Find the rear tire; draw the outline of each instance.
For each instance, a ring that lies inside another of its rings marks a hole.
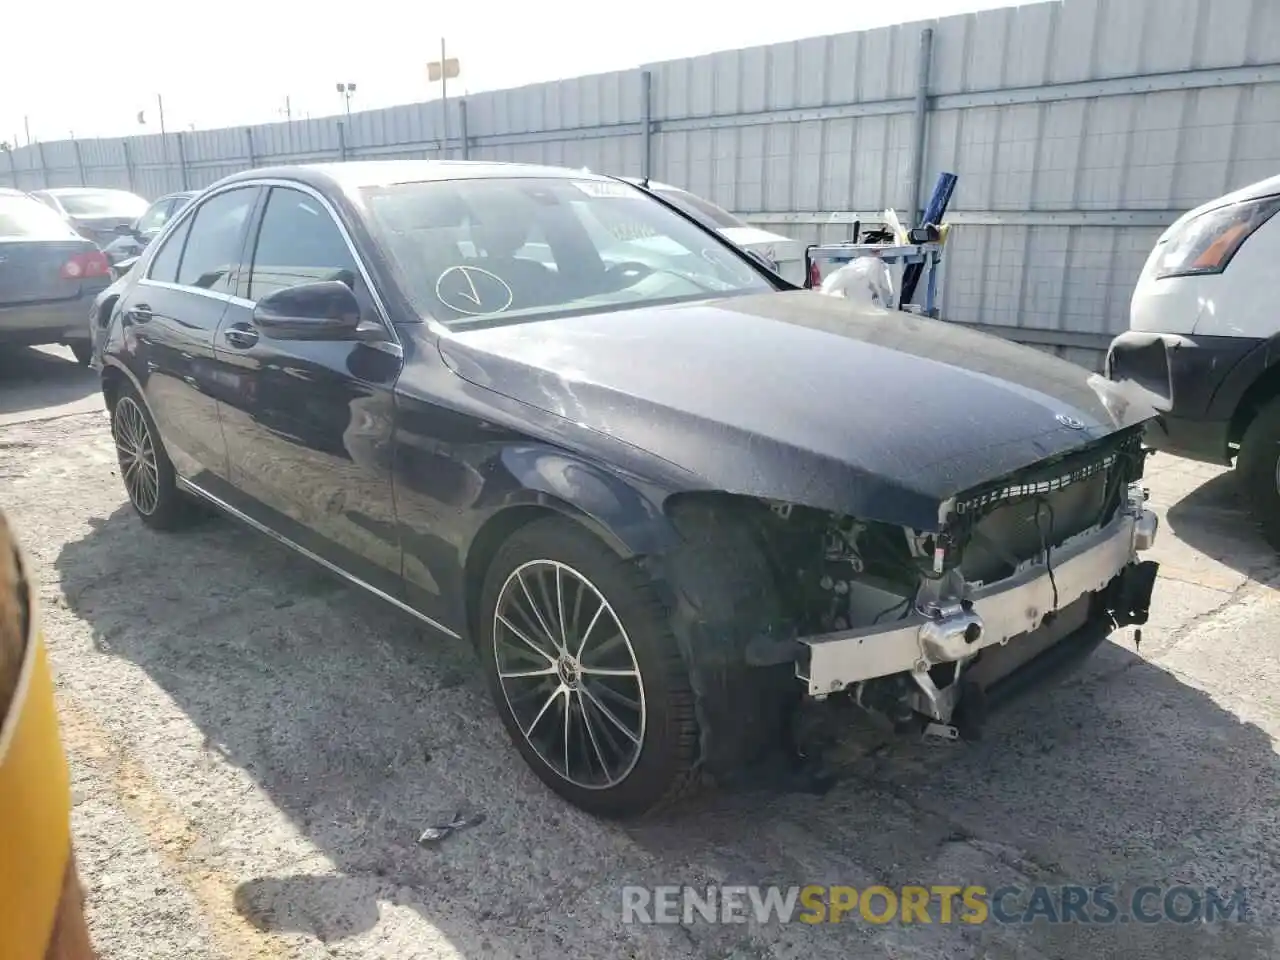
[[[575,522],[557,517],[536,521],[516,531],[498,551],[485,577],[480,606],[479,652],[490,690],[506,731],[528,765],[558,795],[587,812],[605,818],[632,818],[663,808],[697,789],[698,730],[689,675],[661,604],[641,568],[621,558]]]
[[[68,345],[76,360],[82,366],[88,367],[92,358],[92,342],[85,340],[78,340],[76,341],[71,341]]]
[[[131,384],[126,383],[119,389],[111,411],[112,434],[116,445],[122,480],[131,504],[143,523],[156,530],[174,530],[189,525],[196,515],[193,502],[179,491],[176,481],[176,473],[159,437],[159,433],[145,404]]]
[[[1261,409],[1247,429],[1242,439],[1237,464],[1237,469],[1252,513],[1269,545],[1280,552],[1280,397],[1272,400]]]

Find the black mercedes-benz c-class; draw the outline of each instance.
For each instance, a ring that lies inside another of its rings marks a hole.
[[[217,506],[447,634],[474,642],[501,718],[525,761],[554,791],[599,816],[633,816],[781,757],[820,768],[824,735],[869,715],[889,729],[954,738],[976,735],[985,712],[1089,653],[1115,627],[1146,620],[1156,564],[1138,560],[1157,532],[1141,486],[1145,410],[1107,381],[1048,355],[953,325],[794,288],[701,224],[638,185],[578,171],[506,164],[396,161],[253,170],[216,182],[176,216],[99,306],[98,361],[127,494],[144,524],[175,529],[200,501]]]

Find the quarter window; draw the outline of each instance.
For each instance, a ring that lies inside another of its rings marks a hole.
[[[274,187],[269,195],[259,231],[250,277],[249,299],[258,300],[278,290],[303,283],[326,280],[340,280],[355,288],[359,274],[355,259],[333,218],[319,201],[301,191]]]
[[[257,196],[257,187],[232,190],[213,196],[195,211],[178,272],[178,284],[223,293],[234,293],[243,244],[244,229]]]

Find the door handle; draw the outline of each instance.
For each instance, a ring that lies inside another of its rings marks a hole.
[[[233,346],[244,349],[250,348],[258,342],[259,334],[247,324],[237,323],[227,328],[223,334],[224,339]]]
[[[152,309],[146,304],[134,304],[128,311],[128,315],[131,321],[135,323],[141,324],[149,322],[153,317]]]

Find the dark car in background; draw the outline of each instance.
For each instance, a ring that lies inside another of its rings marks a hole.
[[[117,235],[102,247],[113,267],[138,255],[161,231],[167,222],[186,206],[200,191],[182,191],[166,195],[152,203],[143,214],[130,224],[119,226],[116,231]]]
[[[58,213],[82,236],[103,248],[120,235],[117,230],[132,224],[148,210],[147,200],[133,193],[118,189],[87,187],[61,187],[33,191],[31,195]]]
[[[90,361],[90,330],[84,321],[91,302],[111,281],[108,261],[96,244],[76,233],[68,223],[45,205],[18,191],[0,191],[0,349],[13,345],[67,344],[81,363]]]
[[[794,288],[722,236],[626,181],[571,170],[494,163],[389,161],[270,168],[233,175],[208,188],[164,229],[118,286],[101,341],[102,383],[126,492],[140,521],[157,530],[182,526],[195,499],[209,502],[451,637],[471,639],[508,735],[537,776],[569,801],[600,816],[636,816],[748,769],[821,770],[824,740],[868,712],[898,731],[955,739],[978,734],[986,713],[1090,654],[1115,627],[1146,621],[1157,564],[1138,559],[1156,537],[1155,514],[1143,504],[1141,429],[1153,413],[1110,394],[1117,386],[1059,358],[966,328]]]

